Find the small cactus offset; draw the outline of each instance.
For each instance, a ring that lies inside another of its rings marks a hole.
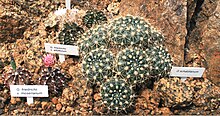
[[[150,74],[151,76],[156,78],[161,77],[166,77],[168,76],[170,71],[172,67],[172,61],[171,57],[168,52],[167,49],[164,49],[164,46],[160,45],[161,46],[156,46],[149,48],[146,50],[148,55],[150,59],[149,62],[150,66],[149,70],[150,68]]]
[[[10,87],[10,85],[24,85],[31,84],[31,81],[32,75],[28,70],[21,67],[18,67],[17,69],[15,61],[13,57],[11,57],[11,66],[8,72],[3,73],[2,78],[3,76],[4,82],[4,84],[7,89],[11,88]]]
[[[134,102],[134,98],[135,96],[132,90],[132,86],[129,86],[125,81],[121,79],[114,78],[112,79],[106,81],[108,82],[103,83],[103,85],[101,87],[101,93],[102,102],[104,105],[106,107],[112,112],[117,114],[124,111],[126,112],[126,109],[130,107],[131,107]]]
[[[149,40],[144,40],[150,38],[151,34],[151,28],[150,26],[143,18],[131,16],[125,16],[127,17],[122,17],[115,20],[111,22],[109,27],[110,33],[109,31],[109,36],[112,42],[116,45],[128,46],[133,45],[139,45],[139,44]]]
[[[59,41],[61,44],[70,45],[76,45],[78,40],[78,37],[84,32],[83,28],[79,27],[76,23],[71,23],[73,24],[66,23],[65,25],[64,23],[64,27],[59,34]]]
[[[55,68],[53,67],[55,63],[55,57],[53,55],[49,54],[47,54],[43,59],[44,67],[42,69],[40,73],[41,77],[38,79],[38,83],[41,85],[48,85],[49,93],[52,95],[61,94],[63,89],[65,86],[67,82],[67,76],[63,73],[61,72],[60,68],[56,67]]]
[[[97,25],[107,22],[107,19],[105,15],[102,11],[94,10],[89,10],[85,13],[87,14],[83,17],[83,22],[85,26],[86,24],[86,27],[91,28],[93,26],[99,24]]]
[[[145,51],[142,50],[138,48],[127,48],[119,52],[116,58],[116,65],[115,65],[117,72],[117,74],[123,78],[127,79],[130,84],[136,84],[144,82],[146,80],[150,73],[149,70],[149,66],[150,68],[149,62],[150,62],[148,57]]]
[[[88,53],[92,50],[95,50],[96,48],[103,47],[108,47],[108,41],[106,36],[107,34],[107,28],[106,30],[105,25],[100,25],[95,28],[88,31],[81,36],[81,40],[78,41],[79,45],[79,47],[81,55],[84,55]]]
[[[84,58],[82,63],[83,67],[83,71],[87,78],[89,84],[95,85],[100,85],[104,80],[109,78],[113,76],[112,67],[113,69],[113,62],[114,58],[112,53],[109,50],[100,48],[92,51],[87,55]]]

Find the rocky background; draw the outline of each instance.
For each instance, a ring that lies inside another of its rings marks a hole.
[[[151,24],[165,36],[166,46],[174,61],[174,65],[179,66],[205,67],[206,71],[202,79],[187,79],[186,84],[194,89],[195,93],[190,100],[191,105],[183,108],[162,105],[161,100],[161,95],[154,89],[141,89],[132,113],[127,113],[140,115],[147,114],[220,114],[220,64],[220,0],[181,0],[177,1],[173,0],[71,0],[72,6],[83,10],[94,9],[102,10],[107,16],[108,20],[129,14],[145,17]],[[38,1],[16,0],[1,0],[0,4],[0,76],[9,66],[11,53],[15,58],[17,64],[27,68],[34,74],[33,81],[39,77],[38,72],[42,64],[41,57],[45,54],[44,47],[45,42],[55,43],[57,34],[60,28],[56,22],[53,22],[53,17],[50,13],[60,8],[65,8],[65,0],[44,0]],[[81,114],[88,115],[101,114],[105,112],[100,103],[100,98],[99,94],[93,93],[91,88],[86,88],[86,81],[79,70],[82,67],[78,61],[68,58],[65,62],[60,65],[65,72],[71,75],[72,79],[68,86],[63,91],[61,97],[45,98],[36,98],[34,104],[28,106],[25,98],[10,98],[7,91],[2,87],[2,79],[0,79],[0,114],[30,114],[65,115]],[[169,97],[173,97],[171,92]],[[176,100],[171,100],[171,103]],[[79,24],[81,22],[79,17]]]

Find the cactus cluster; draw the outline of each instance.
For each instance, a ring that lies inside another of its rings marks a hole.
[[[2,77],[4,80],[4,84],[7,89],[11,88],[10,87],[10,85],[24,85],[31,84],[31,82],[32,74],[26,69],[22,67],[18,67],[17,69],[15,61],[13,57],[11,57],[11,66],[7,72],[3,73]]]
[[[89,10],[85,13],[87,14],[83,17],[83,23],[86,27],[91,28],[92,26],[102,24],[106,22],[107,20],[106,16],[105,15],[102,11],[94,10]]]
[[[106,79],[110,77],[112,77],[113,73],[112,70],[113,66],[113,62],[114,58],[112,53],[106,49],[97,49],[92,51],[87,55],[85,56],[82,64],[83,66],[83,71],[87,78],[87,79],[90,83],[99,85]]]
[[[86,32],[80,37],[82,39],[78,41],[79,45],[79,50],[80,48],[81,55],[84,55],[90,52],[91,51],[96,49],[100,47],[108,46],[108,42],[106,37],[107,33],[107,29],[104,27],[107,25],[101,25],[97,26],[97,27]]]
[[[136,83],[141,83],[145,80],[148,75],[149,77],[149,64],[148,66],[149,59],[145,51],[142,50],[137,48],[127,48],[119,52],[116,58],[116,63],[115,67],[116,67],[117,74],[128,80],[129,83],[138,84]]]
[[[83,28],[79,27],[76,23],[71,23],[73,24],[66,23],[63,28],[59,34],[59,41],[61,44],[70,45],[76,45],[78,40],[78,36],[82,34],[84,32]]]
[[[120,113],[118,112],[126,111],[126,108],[128,108],[133,105],[135,95],[134,94],[132,90],[132,87],[128,85],[125,81],[121,79],[113,78],[114,79],[107,80],[101,87],[101,95],[103,103],[109,110],[115,113]]]

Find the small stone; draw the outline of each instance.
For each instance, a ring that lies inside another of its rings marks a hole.
[[[97,101],[101,99],[101,97],[99,93],[96,93],[94,96],[94,100]]]
[[[52,115],[57,115],[57,113],[55,112],[53,112]]]
[[[4,113],[2,108],[1,110],[0,108],[0,115],[2,115]]]
[[[162,108],[160,108],[160,110],[163,116],[164,115],[170,115],[171,113],[170,109],[166,107]]]
[[[21,99],[20,98],[16,98],[16,102],[21,102]]]
[[[15,105],[17,102],[16,103],[16,98],[12,97],[10,101],[11,104]]]
[[[14,110],[14,113],[17,114],[18,114],[18,110]]]
[[[46,102],[42,102],[41,105],[42,105],[42,109],[46,109],[48,103]]]
[[[62,105],[61,104],[57,104],[56,106],[56,110],[60,111],[62,109]]]
[[[66,111],[67,112],[72,112],[74,109],[71,107],[67,106]]]
[[[52,99],[52,103],[56,105],[58,103],[58,99],[59,98],[55,97],[53,98]]]

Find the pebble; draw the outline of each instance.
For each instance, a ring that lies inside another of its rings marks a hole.
[[[67,112],[72,112],[74,109],[71,107],[67,106],[66,111]]]
[[[12,97],[10,101],[11,104],[15,105],[17,102],[16,103],[16,98]]]
[[[97,101],[101,99],[101,97],[99,93],[96,93],[94,96],[94,100]]]
[[[46,102],[41,102],[42,109],[46,109],[48,103]]]
[[[62,105],[61,104],[57,104],[56,106],[56,110],[60,111],[62,109]]]
[[[0,114],[1,116],[4,112],[3,109],[0,109]]]
[[[52,99],[52,103],[56,105],[58,103],[58,99],[59,98],[55,97],[53,98]]]

